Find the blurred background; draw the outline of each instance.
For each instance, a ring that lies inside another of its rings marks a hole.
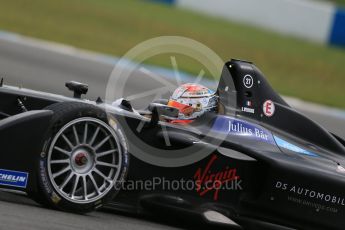
[[[61,0],[57,1],[37,0],[0,0],[0,30],[74,46],[80,48],[95,51],[120,57],[137,44],[147,39],[164,35],[176,35],[192,38],[210,47],[224,60],[233,58],[253,61],[266,74],[274,88],[281,94],[335,107],[345,108],[345,31],[345,10],[341,10],[345,0],[207,0]],[[200,70],[194,62],[186,60],[179,63],[179,69],[187,73],[197,75]],[[171,63],[160,58],[149,59],[150,64],[171,68]],[[5,71],[5,66],[1,73],[11,75]],[[8,52],[7,59],[12,56]]]

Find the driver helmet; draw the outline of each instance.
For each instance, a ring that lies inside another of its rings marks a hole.
[[[177,120],[171,122],[177,122],[179,121],[187,123],[192,121],[206,112],[217,112],[218,104],[218,97],[214,91],[206,87],[199,84],[193,83],[184,84],[176,89],[173,94],[170,98],[167,105],[176,108],[180,111]]]

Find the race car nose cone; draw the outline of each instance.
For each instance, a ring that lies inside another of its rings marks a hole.
[[[78,153],[75,158],[75,161],[76,165],[81,166],[85,165],[86,163],[87,165],[88,159],[85,153]]]

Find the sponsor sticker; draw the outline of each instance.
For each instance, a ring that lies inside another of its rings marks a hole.
[[[248,74],[249,75],[245,75],[243,79],[243,83],[245,87],[249,89],[253,87],[254,81],[252,76]]]
[[[305,155],[311,156],[314,157],[318,157],[318,155],[310,151],[304,149],[288,142],[276,136],[274,136],[276,143],[280,148],[283,148],[300,154]]]
[[[254,114],[255,113],[255,109],[254,108],[242,107],[242,109],[241,109],[243,112],[250,113]]]
[[[244,107],[241,108],[242,112],[250,113],[254,114],[255,113],[255,109],[253,108],[252,107],[253,104],[252,101],[248,101],[250,100],[246,101]]]
[[[233,167],[229,166],[221,169],[214,169],[215,162],[218,158],[217,155],[213,155],[210,160],[207,164],[205,168],[199,168],[194,175],[194,179],[196,183],[197,187],[197,192],[201,197],[209,193],[213,192],[213,199],[217,202],[219,195],[219,191],[223,189],[225,184],[236,181],[236,182],[241,178],[237,173],[237,169]],[[235,186],[240,187],[241,186]]]
[[[270,100],[266,100],[263,105],[263,111],[264,115],[268,117],[272,117],[274,115],[275,111],[275,107],[274,102]]]
[[[271,132],[260,126],[250,123],[246,121],[224,116],[218,116],[213,124],[212,131],[224,133],[235,136],[240,136],[251,140],[263,142],[277,146],[281,148],[289,150],[296,153],[308,156],[315,157],[319,157],[319,155],[311,151],[304,149],[285,140],[272,134]]]
[[[287,192],[289,195],[298,197],[303,198],[311,199],[319,202],[323,202],[340,206],[345,206],[345,197],[344,197],[340,195],[327,192],[319,191],[315,189],[309,187],[303,186],[296,184],[291,184],[284,181],[283,181],[277,180],[274,185],[274,189],[278,190],[279,191]]]
[[[248,139],[255,140],[268,143],[275,145],[275,142],[271,133],[267,130],[257,125],[255,125],[245,121],[229,117],[224,116],[220,116],[218,117],[217,117],[212,128],[212,130],[217,132],[228,133],[229,135],[240,136],[241,136]]]
[[[0,169],[0,184],[3,185],[14,187],[26,188],[27,187],[28,177],[28,173],[26,172],[14,171],[10,170]]]

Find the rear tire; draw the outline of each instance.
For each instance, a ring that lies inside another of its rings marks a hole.
[[[34,200],[43,205],[52,208],[70,212],[85,213],[92,211],[111,201],[116,195],[119,190],[121,184],[125,178],[128,165],[128,155],[125,140],[120,133],[108,124],[107,114],[99,108],[90,104],[75,102],[63,102],[51,105],[44,109],[54,112],[42,152],[39,159],[38,168],[38,188],[36,193],[31,195]]]

